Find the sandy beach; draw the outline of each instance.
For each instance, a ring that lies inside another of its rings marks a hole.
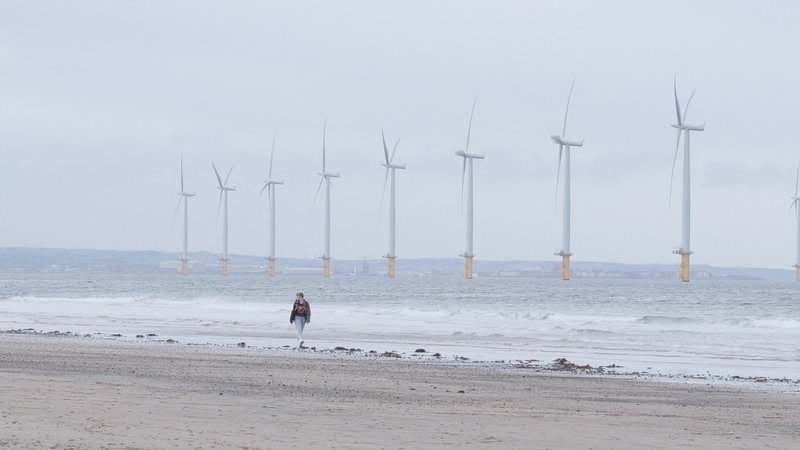
[[[528,448],[800,448],[800,396],[795,389],[762,389],[746,383],[661,382],[604,376],[551,375],[479,364],[346,355],[342,353],[131,342],[92,338],[2,333],[0,341],[0,448]]]

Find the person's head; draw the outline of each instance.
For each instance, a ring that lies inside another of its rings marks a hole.
[[[300,300],[304,300],[304,296],[303,292],[297,292],[296,295],[296,299]]]

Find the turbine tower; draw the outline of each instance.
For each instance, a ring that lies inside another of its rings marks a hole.
[[[321,258],[323,261],[323,276],[327,279],[330,275],[330,214],[330,194],[331,178],[337,178],[341,175],[338,173],[330,173],[326,171],[326,149],[325,147],[326,121],[323,128],[322,163],[322,172],[317,175],[321,175],[320,183],[316,192],[312,205],[312,209],[321,188],[324,182],[326,187],[325,194],[326,199],[325,204],[325,223],[324,246],[324,252]]]
[[[224,184],[212,160],[212,166],[219,184],[218,189],[220,189],[220,196],[218,206],[217,219],[219,216],[219,209],[221,204],[223,211],[223,248],[221,261],[222,267],[222,275],[227,277],[228,273],[228,191],[235,191],[236,188],[231,188],[227,186],[229,178],[234,166],[232,166],[227,175],[224,182]]]
[[[670,204],[671,200],[672,186],[680,142],[681,134],[685,130],[683,161],[682,208],[681,246],[672,252],[681,256],[680,271],[680,282],[690,282],[690,256],[692,252],[690,248],[690,222],[691,200],[690,177],[690,131],[704,131],[705,124],[697,125],[685,123],[688,109],[695,92],[693,91],[688,100],[685,109],[681,112],[677,91],[677,82],[674,78],[674,97],[676,110],[677,124],[670,125],[677,130],[677,136],[670,185]]]
[[[260,194],[261,196],[266,189],[268,192],[270,214],[270,250],[268,260],[269,265],[268,274],[271,278],[275,276],[275,190],[275,186],[284,184],[283,180],[277,181],[272,179],[272,173],[274,149],[277,130],[276,130],[273,138],[272,149],[270,155],[270,161],[269,165],[268,176],[264,183]]]
[[[175,212],[175,217],[180,209],[181,203],[183,203],[183,248],[181,262],[181,267],[180,271],[183,276],[188,275],[188,203],[189,197],[193,197],[195,193],[187,193],[184,188],[183,159],[183,155],[181,155],[181,189],[178,195],[180,196],[178,205]]]
[[[389,208],[389,249],[386,256],[388,264],[387,273],[389,278],[395,278],[395,262],[396,258],[395,247],[395,235],[396,215],[395,202],[396,198],[395,181],[395,169],[406,169],[406,164],[402,165],[393,163],[395,152],[400,139],[395,144],[390,158],[383,130],[382,131],[382,138],[385,162],[382,166],[386,168],[384,185],[381,200],[381,207],[390,173],[391,173],[391,178]]]
[[[561,274],[562,280],[570,280],[570,259],[571,253],[570,244],[571,210],[570,153],[571,147],[583,147],[583,138],[579,141],[575,140],[567,140],[566,133],[567,120],[572,91],[574,87],[575,79],[573,79],[569,92],[561,135],[552,135],[551,139],[559,145],[559,154],[556,187],[556,195],[557,197],[558,185],[561,169],[561,162],[563,156],[564,164],[563,199],[562,242],[562,248],[555,254],[562,257],[561,270]]]
[[[796,280],[800,282],[800,208],[800,196],[798,190],[800,187],[800,162],[798,165],[796,181],[796,187],[794,197],[793,195],[790,210],[794,208],[796,213],[797,225],[797,252],[796,263],[794,266],[796,269]]]
[[[462,205],[464,194],[464,182],[466,176],[467,188],[466,211],[466,240],[465,251],[461,254],[465,259],[465,279],[473,279],[473,260],[474,256],[473,249],[473,159],[485,159],[485,154],[480,154],[469,153],[469,146],[472,122],[477,101],[477,96],[474,101],[470,117],[466,144],[465,150],[454,153],[463,158],[462,171]]]

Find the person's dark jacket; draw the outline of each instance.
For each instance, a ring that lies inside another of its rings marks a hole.
[[[293,323],[296,316],[300,314],[297,313],[297,307],[300,305],[304,305],[307,311],[306,315],[299,315],[305,317],[306,324],[310,323],[311,313],[311,309],[309,303],[305,300],[299,301],[297,299],[293,305],[290,317],[290,323]]]

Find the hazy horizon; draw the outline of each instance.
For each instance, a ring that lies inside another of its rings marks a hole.
[[[174,256],[176,274],[181,250],[129,250],[107,249],[63,248],[22,247],[0,247],[0,258],[4,257],[1,252],[9,250],[35,251],[120,253],[124,254],[151,253]],[[631,270],[637,267],[658,267],[668,271],[672,270],[673,263],[641,262],[621,262],[597,260],[580,260],[573,260],[573,265],[579,269],[586,265],[631,266]],[[479,269],[486,270],[483,266],[487,264],[493,266],[507,264],[525,263],[548,264],[551,270],[557,271],[560,266],[560,261],[556,259],[541,258],[543,259],[478,259],[474,262]],[[787,275],[787,280],[793,280],[793,268],[776,268],[752,266],[725,266],[701,263],[692,266],[697,269],[704,268],[727,270],[784,271]],[[380,264],[385,261],[385,257],[361,255],[363,257],[343,258],[332,258],[332,269],[336,272],[350,272],[351,266],[344,267],[339,264],[359,263],[363,261]],[[458,256],[407,258],[398,258],[398,264],[402,270],[404,263],[419,263],[425,261],[445,261],[449,263],[457,263],[458,267],[454,273],[461,273],[463,258]],[[231,267],[244,264],[252,264],[252,260],[264,260],[264,270],[266,270],[267,255],[259,254],[236,253],[229,255],[231,259],[229,263]],[[317,257],[304,258],[300,257],[285,256],[276,258],[278,271],[286,268],[285,263],[289,261],[319,262],[321,271],[321,260]],[[219,256],[218,252],[202,250],[189,251],[190,261],[195,261],[191,255],[208,255],[216,261]],[[378,272],[385,270],[385,265],[372,266],[371,270]],[[216,268],[214,274],[218,274]],[[159,260],[162,262],[170,260]]]

